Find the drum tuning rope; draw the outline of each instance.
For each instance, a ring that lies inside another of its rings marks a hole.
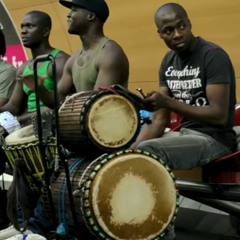
[[[110,91],[116,94],[117,94],[119,93],[115,90],[115,86],[117,85],[113,85],[106,87],[102,87],[98,88],[97,92],[98,91],[109,90]]]

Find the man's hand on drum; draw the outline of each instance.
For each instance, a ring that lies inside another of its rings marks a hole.
[[[148,93],[144,99],[143,98],[143,102],[147,110],[151,111],[155,111],[160,109],[166,107],[166,102],[168,97],[158,92],[154,91]]]
[[[35,84],[34,75],[30,75],[22,76],[23,75],[19,76],[18,75],[17,80],[20,81],[22,83],[24,83],[30,90],[35,91]],[[46,78],[49,78],[46,76],[40,76],[42,77],[38,77],[38,88],[42,88],[43,87],[43,83]]]

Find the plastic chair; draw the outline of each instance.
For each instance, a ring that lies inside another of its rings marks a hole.
[[[170,128],[171,131],[179,131],[181,127],[181,123],[182,117],[178,114],[174,112],[171,112],[170,121],[167,127]]]

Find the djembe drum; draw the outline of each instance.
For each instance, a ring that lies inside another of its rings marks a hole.
[[[159,159],[155,156],[148,153],[139,151],[125,150],[109,155],[105,154],[91,162],[73,161],[70,167],[70,176],[72,185],[77,218],[79,226],[74,226],[71,214],[66,184],[66,179],[64,170],[59,176],[51,185],[52,192],[55,205],[56,215],[58,216],[60,224],[66,224],[71,234],[76,236],[76,227],[80,232],[81,237],[84,231],[85,239],[157,239],[165,235],[174,222],[178,208],[178,194],[175,184],[175,179],[170,169]]]
[[[114,89],[112,91],[108,89],[86,92],[80,92],[68,97],[62,105],[59,110],[60,140],[64,147],[71,151],[76,152],[92,151],[95,149],[99,149],[105,152],[110,152],[126,148],[128,148],[133,141],[135,141],[140,129],[140,119],[139,112],[134,104],[130,101],[126,95],[124,96],[120,94]]]
[[[17,157],[23,159],[26,165],[33,175],[41,179],[45,171],[41,156],[39,144],[39,140],[34,133],[33,127],[34,126],[30,125],[17,130],[10,134],[5,138],[5,142],[2,147],[12,167],[14,168],[14,161]],[[52,137],[48,139],[48,141],[44,149],[47,160],[47,165],[50,166],[52,161],[55,157],[56,149],[55,139]]]
[[[0,114],[0,147],[3,145],[6,137],[7,136],[16,130],[17,130],[21,128],[20,124],[15,116],[13,116],[10,112],[6,111],[1,113]],[[0,149],[0,174],[1,174],[5,171],[6,163],[7,161],[8,163],[8,159],[3,149]]]

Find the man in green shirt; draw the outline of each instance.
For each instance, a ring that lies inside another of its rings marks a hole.
[[[51,53],[55,60],[56,68],[56,82],[61,78],[64,66],[69,56],[69,55],[62,51],[51,46],[49,40],[52,24],[50,16],[44,12],[38,11],[31,11],[26,14],[23,19],[21,25],[21,36],[24,47],[29,48],[31,52],[32,58],[25,63],[21,65],[17,72],[17,79],[30,75],[33,75],[33,66],[34,60],[38,56]],[[31,124],[31,116],[36,113],[36,97],[35,92],[30,90],[29,88],[19,81],[15,81],[16,73],[11,67],[8,68],[11,69],[14,82],[16,82],[13,92],[4,91],[4,100],[0,92],[0,113],[9,112],[16,117],[22,126]],[[42,62],[38,64],[38,76],[45,76],[44,85],[49,91],[53,91],[54,87],[54,80],[51,64],[53,63],[49,62]],[[1,147],[0,150],[2,167],[2,172],[4,171],[5,161],[4,160],[6,157]],[[0,228],[1,226],[1,221],[3,221],[2,227],[9,223],[6,219],[0,216]],[[41,102],[42,109],[45,105]],[[5,99],[10,98],[8,102]],[[3,201],[1,200],[2,205],[3,207]],[[7,239],[7,236],[2,238]],[[4,104],[1,103],[5,100]]]
[[[64,66],[69,56],[68,54],[51,46],[49,40],[52,24],[50,16],[44,12],[38,11],[31,11],[25,15],[21,24],[21,37],[24,47],[29,48],[31,52],[32,58],[25,63],[21,65],[17,72],[17,79],[21,79],[25,76],[33,75],[33,65],[34,61],[38,56],[51,53],[55,59],[56,67],[56,81],[59,81],[62,75]],[[6,104],[0,108],[0,112],[8,111],[15,116],[17,116],[20,123],[24,125],[30,124],[29,120],[31,115],[36,112],[35,92],[32,91],[20,81],[17,81],[12,96],[7,104]],[[54,86],[54,82],[52,68],[50,62],[43,62],[38,64],[38,76],[45,76],[44,85],[49,91],[53,91]],[[41,108],[45,105],[41,103]]]

